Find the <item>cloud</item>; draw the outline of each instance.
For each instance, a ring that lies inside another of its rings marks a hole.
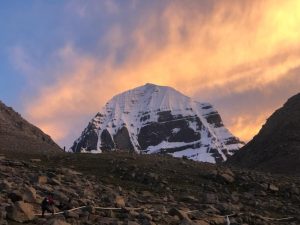
[[[97,14],[103,13],[108,14],[115,14],[119,13],[120,9],[120,7],[116,0],[105,0],[101,1],[95,0],[89,0],[88,2],[84,0],[73,0],[68,2],[66,5],[66,9],[68,13],[72,12],[74,13],[81,18],[88,18]]]
[[[29,56],[24,48],[20,46],[15,46],[9,49],[9,56],[12,62],[15,66],[17,70],[23,71],[25,75],[31,75],[36,73],[35,66],[34,68],[32,60]]]
[[[244,140],[249,140],[257,131],[267,116],[286,98],[285,94],[276,93],[277,87],[282,88],[281,93],[285,93],[288,88],[285,83],[299,83],[299,77],[290,73],[300,65],[299,45],[300,31],[300,2],[296,0],[289,0],[281,2],[252,0],[244,1],[169,1],[168,4],[153,5],[153,7],[142,7],[140,3],[135,5],[134,10],[138,11],[139,18],[132,18],[127,14],[130,26],[124,28],[125,21],[115,21],[104,36],[99,37],[100,46],[95,47],[95,52],[84,52],[75,46],[68,44],[56,52],[61,67],[47,68],[46,74],[56,74],[55,83],[40,88],[38,97],[29,100],[27,110],[28,116],[61,143],[66,143],[78,136],[88,118],[98,111],[102,105],[114,95],[120,92],[148,82],[172,86],[186,94],[192,96],[201,101],[209,101],[215,103],[225,117],[225,122],[234,133]],[[261,105],[268,102],[267,98],[260,102],[260,95],[278,99],[272,104],[253,110],[256,104]],[[107,55],[98,56],[97,52],[107,48]],[[234,107],[234,114],[231,108],[233,104],[241,104],[242,108]],[[245,104],[245,97],[251,100],[253,104]],[[120,8],[116,7],[114,13],[121,13]],[[292,76],[294,80],[285,79]],[[227,103],[222,105],[221,100]]]
[[[225,122],[225,125],[229,127],[232,132],[239,137],[243,137],[243,140],[248,141],[256,134],[257,134],[261,127],[266,121],[266,120],[271,114],[285,103],[287,99],[296,94],[299,93],[300,79],[299,72],[300,74],[300,67],[299,67],[287,72],[285,76],[273,82],[264,85],[258,86],[250,90],[239,93],[233,93],[225,95],[218,95],[218,89],[214,91],[216,93],[210,92],[211,96],[218,96],[216,97],[211,97],[215,105],[219,110]]]

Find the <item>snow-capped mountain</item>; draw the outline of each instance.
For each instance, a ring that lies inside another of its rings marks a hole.
[[[243,144],[226,129],[223,124],[220,116],[210,103],[199,103],[170,87],[151,84],[146,85],[127,91],[113,97],[91,121],[70,149],[74,152],[85,152],[98,153],[118,149],[135,151],[139,153],[166,153],[178,157],[185,156],[193,160],[210,162],[214,163],[224,161],[231,155],[240,148]]]

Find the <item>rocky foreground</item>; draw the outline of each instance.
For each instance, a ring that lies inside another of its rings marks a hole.
[[[189,225],[196,224],[201,225],[236,224],[251,225],[286,224],[295,225],[300,224],[300,180],[296,177],[272,176],[268,174],[230,169],[183,159],[176,159],[165,156],[144,156],[120,154],[83,155],[71,154],[64,154],[51,158],[47,156],[24,157],[20,160],[8,155],[0,157],[0,225],[13,224],[44,224],[48,225],[87,224],[125,224],[131,225],[180,224]],[[45,219],[40,217],[40,203],[45,195],[50,192],[54,193],[56,215],[47,215]]]

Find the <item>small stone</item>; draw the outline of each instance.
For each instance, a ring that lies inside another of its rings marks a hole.
[[[41,176],[38,176],[37,179],[37,183],[41,185],[46,184],[48,180],[47,176],[43,176],[45,175]]]
[[[64,221],[63,220],[54,218],[54,219],[49,220],[45,225],[71,225],[71,224]]]
[[[273,184],[269,184],[269,190],[276,192],[279,191],[279,188]]]
[[[193,202],[198,202],[198,199],[193,196],[187,195],[180,198],[180,200],[184,202],[195,203]]]
[[[134,218],[138,217],[139,215],[139,213],[135,211],[131,210],[130,212],[129,210],[129,215]]]
[[[34,159],[30,159],[31,162],[41,162],[41,159],[35,158]]]
[[[50,179],[49,183],[53,185],[61,185],[61,182],[57,179],[53,178],[51,179]]]
[[[115,203],[116,207],[123,208],[125,207],[125,201],[123,197],[121,196],[116,196],[115,199]]]

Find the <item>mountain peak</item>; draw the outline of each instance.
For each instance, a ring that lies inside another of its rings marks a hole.
[[[223,161],[241,147],[241,142],[230,133],[224,126],[220,116],[216,110],[209,103],[199,103],[181,93],[173,88],[166,86],[161,86],[148,83],[144,85],[124,92],[113,97],[92,120],[84,131],[79,139],[75,141],[71,149],[75,152],[97,152],[108,151],[116,149],[130,150],[142,153],[164,153],[171,154],[178,157],[185,156],[189,158],[202,161],[215,162]]]
[[[160,86],[152,83],[147,83],[143,86],[153,87],[151,86]]]

